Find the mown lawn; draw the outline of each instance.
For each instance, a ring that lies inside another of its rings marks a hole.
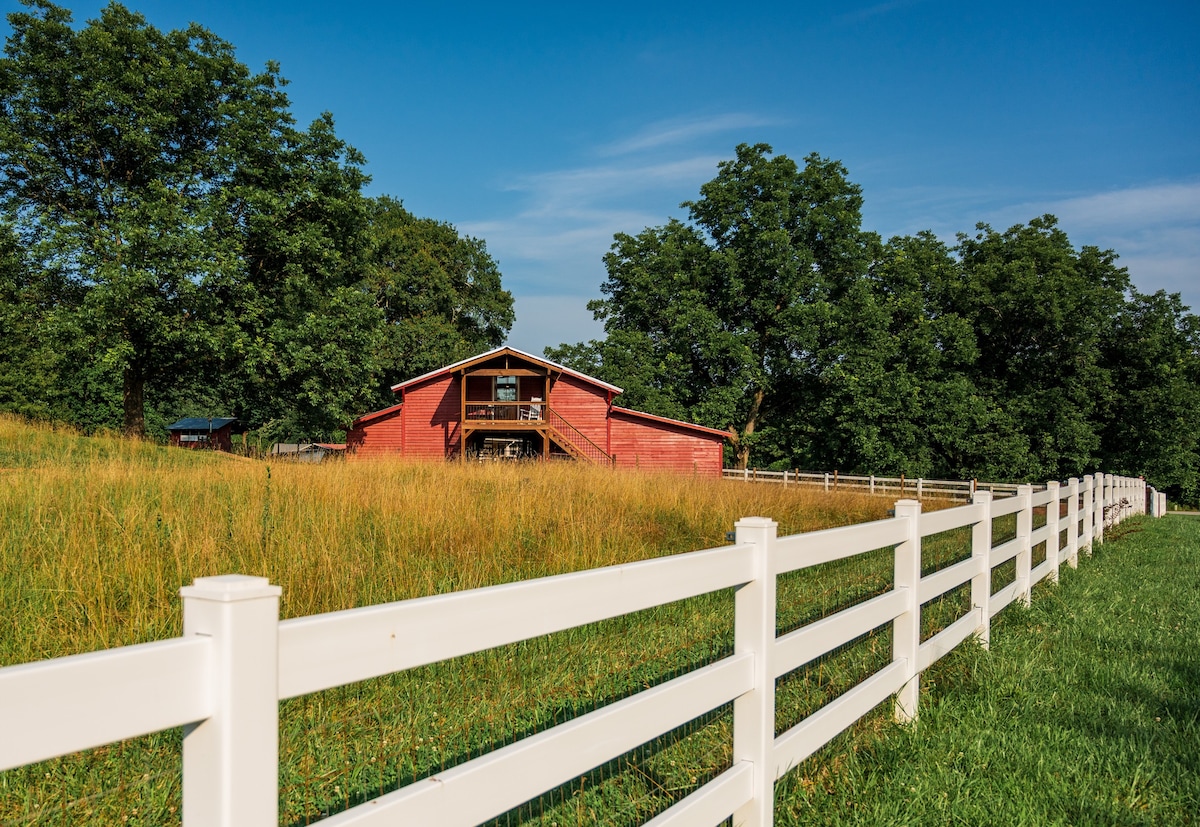
[[[991,651],[965,646],[935,665],[924,681],[919,725],[910,729],[875,721],[840,739],[777,786],[777,825],[1189,825],[1200,821],[1200,557],[1200,518],[1171,516],[1158,520],[1140,518],[1123,523],[1075,572],[1064,568],[1061,584],[1037,587],[1031,608],[1009,607],[994,622]]]

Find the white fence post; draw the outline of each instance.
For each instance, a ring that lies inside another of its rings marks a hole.
[[[1021,508],[1017,513],[1016,535],[1020,545],[1015,564],[1018,596],[1024,605],[1029,606],[1031,602],[1031,568],[1032,548],[1031,544],[1032,524],[1032,484],[1018,485],[1017,497],[1021,498]]]
[[[991,558],[992,540],[992,529],[991,506],[993,495],[987,491],[979,491],[973,495],[972,502],[983,507],[983,515],[981,520],[972,526],[972,556],[978,567],[971,580],[972,604],[980,614],[976,634],[984,650],[990,647]]]
[[[870,479],[870,493],[873,494],[875,493],[875,476],[871,474]]]
[[[775,711],[775,679],[773,661],[776,636],[776,579],[771,569],[771,553],[777,534],[777,522],[761,517],[746,517],[735,523],[735,541],[736,545],[751,544],[755,546],[755,579],[735,591],[735,654],[754,653],[755,688],[735,699],[733,709],[734,725],[733,762],[748,761],[753,764],[753,799],[734,813],[733,823],[747,827],[769,827],[773,824]]]
[[[280,587],[269,584],[268,578],[226,575],[196,578],[192,586],[183,586],[183,636],[202,635],[212,639],[214,648],[211,664],[210,686],[215,710],[211,718],[185,727],[183,743],[182,814],[184,827],[274,827],[278,822],[278,626]]]
[[[920,606],[919,591],[921,571],[920,501],[902,498],[895,503],[895,519],[908,519],[907,539],[895,547],[894,589],[908,591],[907,610],[895,619],[893,634],[893,661],[906,661],[906,681],[897,694],[895,704],[895,719],[900,722],[915,722],[918,714],[919,677],[918,660],[920,637]]]
[[[1059,583],[1060,549],[1060,513],[1061,509],[1060,488],[1060,483],[1056,481],[1051,481],[1046,484],[1051,497],[1047,507],[1046,515],[1048,530],[1048,536],[1046,546],[1046,559],[1050,562],[1051,570],[1050,578],[1052,582]]]
[[[1107,475],[1097,472],[1095,475],[1094,496],[1095,501],[1093,539],[1096,544],[1104,543],[1105,521],[1111,500],[1111,489]]]
[[[1120,479],[1114,475],[1105,474],[1105,486],[1107,490],[1107,494],[1106,499],[1110,506],[1108,513],[1109,522],[1106,528],[1115,526],[1121,520],[1120,493]]]
[[[1078,478],[1073,477],[1068,480],[1068,511],[1067,515],[1068,531],[1068,536],[1066,552],[1068,565],[1072,568],[1078,568],[1079,532],[1079,497],[1080,487]]]
[[[1095,504],[1094,475],[1086,475],[1083,479],[1083,524],[1082,543],[1085,553],[1090,556],[1092,552],[1092,545],[1094,537],[1094,529],[1095,521],[1094,516]]]

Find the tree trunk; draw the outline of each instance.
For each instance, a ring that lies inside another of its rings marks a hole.
[[[124,433],[128,436],[139,438],[144,438],[146,433],[145,428],[144,395],[144,377],[132,367],[126,367],[123,374]]]
[[[735,434],[732,440],[734,445],[734,455],[737,469],[742,470],[748,467],[750,448],[745,439],[754,434],[764,398],[766,393],[760,388],[754,391],[751,407],[741,437]]]

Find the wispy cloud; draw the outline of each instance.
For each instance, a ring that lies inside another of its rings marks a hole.
[[[486,239],[517,299],[518,321],[511,338],[513,345],[538,353],[544,345],[593,337],[599,333],[586,308],[587,299],[597,297],[604,277],[603,257],[618,232],[634,233],[684,215],[678,204],[697,195],[700,185],[715,176],[718,163],[729,155],[729,147],[716,142],[733,132],[770,123],[769,118],[737,112],[663,120],[648,124],[621,140],[581,149],[581,164],[566,168],[524,171],[500,182],[498,187],[513,197],[506,211],[459,223],[460,230]]]
[[[1185,180],[1091,193],[1030,199],[1010,190],[973,191],[968,188],[908,188],[892,190],[868,205],[889,234],[929,229],[950,242],[957,232],[970,232],[978,220],[1002,230],[1044,214],[1053,214],[1076,246],[1091,245],[1116,251],[1138,289],[1149,292],[1159,289],[1180,293],[1194,311],[1200,311],[1200,181]]]
[[[1055,214],[1072,239],[1118,251],[1136,286],[1150,293],[1157,288],[1180,293],[1194,311],[1200,311],[1200,181],[1161,184],[1093,194],[1051,203],[1046,211]]]
[[[605,156],[622,155],[687,143],[711,135],[771,125],[777,121],[749,113],[725,113],[702,118],[664,120],[650,124],[630,137],[598,148],[599,154]]]
[[[1113,191],[1060,200],[1051,204],[1051,212],[1073,223],[1090,227],[1116,228],[1142,225],[1175,226],[1200,222],[1200,181],[1154,185]]]
[[[627,203],[633,195],[664,189],[672,189],[714,175],[720,157],[716,155],[694,155],[690,157],[674,158],[653,162],[608,163],[571,169],[530,174],[515,178],[506,185],[506,189],[527,194],[528,205],[524,211],[526,215],[559,215],[564,211],[587,211],[590,205],[617,200]]]
[[[835,18],[838,23],[847,24],[857,24],[881,16],[885,15],[897,10],[917,5],[926,0],[888,0],[890,1],[875,4],[862,9],[847,12]]]

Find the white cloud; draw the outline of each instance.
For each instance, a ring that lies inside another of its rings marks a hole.
[[[878,217],[889,235],[929,229],[951,243],[957,232],[971,232],[976,221],[982,221],[1001,231],[1047,213],[1054,215],[1075,246],[1091,245],[1116,251],[1136,287],[1143,292],[1162,290],[1181,293],[1185,302],[1200,313],[1200,181],[1178,181],[1078,195],[1030,200],[1005,190],[972,191],[964,188],[898,188],[867,204],[870,219]]]
[[[1153,225],[1170,226],[1200,223],[1200,182],[1155,185],[1100,193],[1062,200],[1052,204],[1051,211],[1061,219],[1080,226],[1113,229],[1124,227]]]
[[[527,194],[530,204],[524,212],[528,215],[558,214],[562,211],[587,213],[591,204],[616,199],[627,203],[631,195],[663,188],[671,188],[712,177],[720,158],[714,155],[694,156],[647,163],[608,164],[527,175],[510,181],[506,189]]]
[[[776,121],[748,113],[726,113],[703,118],[665,120],[648,125],[634,135],[606,146],[600,147],[598,151],[601,155],[622,155],[654,149],[669,145],[685,143],[709,135],[770,125]]]
[[[508,178],[499,187],[512,195],[512,206],[504,213],[458,223],[460,231],[487,239],[488,247],[501,266],[506,286],[521,300],[529,297],[576,296],[582,308],[588,297],[597,297],[604,274],[602,260],[618,232],[638,233],[645,227],[664,224],[672,217],[684,217],[680,202],[696,196],[701,184],[715,176],[718,163],[725,157],[702,146],[683,151],[675,145],[757,122],[751,115],[735,114],[702,119],[665,121],[650,125],[627,140],[590,153],[596,162],[563,169],[528,172]],[[525,324],[518,309],[518,326]]]

